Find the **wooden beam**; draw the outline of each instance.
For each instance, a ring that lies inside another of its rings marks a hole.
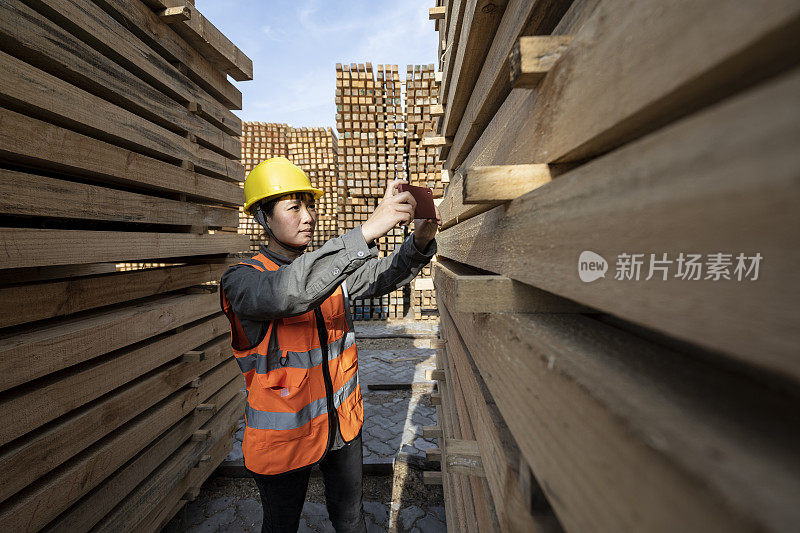
[[[79,408],[59,421],[13,442],[0,455],[0,471],[5,475],[14,475],[0,490],[0,494],[6,499],[45,474],[53,470],[110,433],[122,426],[165,398],[176,393],[198,371],[207,372],[226,360],[226,351],[216,350],[212,357],[193,368],[178,364],[167,365],[161,370],[128,386],[119,389]],[[193,394],[205,392],[207,388],[195,389],[183,389],[184,393],[178,395],[186,401],[193,401]],[[207,415],[201,413],[192,415],[201,419]],[[29,464],[21,461],[34,461]]]
[[[443,435],[441,427],[437,425],[438,426],[423,426],[423,438],[432,438],[441,439]]]
[[[444,459],[446,463],[447,472],[480,477],[486,477],[477,441],[473,440],[451,439],[447,439],[447,451]]]
[[[442,473],[441,471],[423,471],[423,483],[427,485],[443,485]]]
[[[450,291],[454,311],[476,313],[592,313],[591,309],[561,297],[501,275],[490,275],[480,274],[463,265],[446,259],[434,263],[434,278],[438,276],[443,277],[438,284],[443,290]]]
[[[430,401],[431,405],[441,405],[441,394],[439,393],[431,393],[430,396]]]
[[[187,440],[194,431],[211,419],[212,413],[186,415],[164,434],[158,438],[130,462],[103,481],[97,488],[58,517],[51,525],[53,529],[61,531],[88,531],[114,508],[129,494],[132,487],[136,487],[158,468],[176,450]],[[237,401],[242,405],[240,378],[236,377],[205,401],[215,401],[224,406],[231,401]]]
[[[220,72],[208,65],[190,80],[191,70],[180,67],[192,62],[178,46],[190,50],[186,43],[170,46],[173,40],[182,41],[169,26],[162,22],[155,13],[139,2],[132,4],[123,0],[103,0],[103,5],[88,5],[79,0],[36,0],[36,10],[52,20],[58,20],[60,25],[119,64],[135,71],[139,77],[183,105],[189,102],[200,102],[208,119],[232,135],[241,135],[241,120],[201,88],[212,82],[220,82]],[[173,57],[179,60],[174,65],[170,61]],[[204,75],[208,81],[197,81]],[[160,38],[152,38],[155,33]],[[114,43],[113,48],[106,43]],[[124,7],[123,14],[118,10]]]
[[[155,125],[135,114],[0,51],[0,67],[6,74],[0,78],[0,95],[14,102],[14,108],[80,131],[85,134],[100,138],[147,155],[170,159],[176,162],[183,160],[189,161],[211,174],[223,177],[238,175],[242,165],[221,155],[192,143],[178,134]]]
[[[458,95],[448,94],[442,135],[454,137],[453,145],[442,149],[440,157],[448,162],[443,166],[457,170],[466,153],[492,118],[510,90],[509,80],[510,72],[508,57],[511,50],[521,35],[549,35],[571,4],[573,0],[508,0],[502,13],[502,18],[492,31],[492,36],[481,53],[481,60],[473,64],[468,90],[458,91]],[[458,106],[451,106],[451,96],[458,102]],[[450,157],[450,151],[456,152],[457,157]],[[464,45],[460,41],[459,49]],[[530,158],[526,163],[535,160]]]
[[[18,0],[11,0],[0,5],[0,36],[12,43],[17,56],[25,58],[27,62],[59,78],[128,110],[162,127],[179,134],[190,132],[198,137],[204,145],[232,158],[240,158],[241,144],[237,138],[203,119],[188,113],[173,99],[101,53],[63,28]],[[31,27],[38,27],[37,33],[24,30]]]
[[[197,284],[219,279],[230,263],[222,262],[125,271],[106,274],[0,287],[0,298],[6,305],[0,307],[0,328],[53,317],[62,316],[185,288]]]
[[[433,282],[431,278],[418,278],[414,280],[414,290],[433,290]]]
[[[196,9],[193,3],[187,2],[183,5],[190,13],[190,17],[186,20],[173,25],[173,29],[213,64],[237,81],[253,80],[253,67],[252,60],[248,57]]]
[[[458,376],[465,400],[467,410],[474,419],[474,433],[480,449],[484,471],[501,529],[505,531],[555,531],[561,529],[552,526],[558,523],[546,499],[538,493],[534,509],[533,499],[524,492],[522,479],[516,467],[524,461],[503,417],[500,412],[447,310],[443,306],[441,320],[442,332],[451,340],[448,355]]]
[[[442,459],[442,452],[440,448],[426,448],[426,460],[433,462],[440,462]]]
[[[22,228],[0,228],[0,240],[6,243],[7,253],[0,260],[0,268],[13,268],[39,266],[47,264],[71,264],[115,261],[120,262],[201,255],[226,254],[230,252],[245,251],[250,247],[248,235],[219,234],[198,234],[103,231],[57,230]],[[43,256],[41,250],[47,250],[54,255]]]
[[[445,116],[441,119],[440,134],[444,137],[451,137],[455,134],[462,114],[469,98],[495,34],[503,16],[504,10],[509,2],[505,0],[491,3],[473,0],[465,1],[459,36],[449,53],[453,56],[453,61],[449,66],[453,71],[448,70],[448,87],[440,101],[445,107]],[[448,35],[448,43],[452,42]]]
[[[443,370],[437,369],[426,369],[426,379],[434,381],[445,381],[445,374]]]
[[[0,337],[0,375],[4,376],[0,383],[0,387],[5,390],[40,377],[144,340],[215,313],[219,311],[219,296],[215,294],[202,295],[170,295],[131,304],[126,306],[90,312],[81,316],[61,320],[56,323],[18,328]],[[96,343],[97,335],[104,335],[104,343]]]
[[[799,290],[793,271],[800,262],[800,249],[796,248],[800,194],[796,181],[800,166],[792,140],[800,137],[800,110],[795,95],[800,93],[800,71],[795,71],[564,174],[548,185],[437,234],[438,255],[508,277],[717,352],[723,352],[745,363],[800,381],[800,360],[795,356],[800,330],[788,326]],[[579,254],[587,247],[586,235],[592,235],[591,250],[607,260],[613,273],[618,254],[650,251],[656,259],[672,260],[671,275],[642,273],[639,280],[615,279],[611,274],[590,283],[581,281],[577,271]],[[681,253],[718,253],[732,253],[728,280],[713,281],[704,269],[699,279],[676,277],[676,262]],[[733,271],[738,253],[770,260],[773,266],[760,269],[756,281],[740,272],[741,282]],[[711,148],[702,139],[716,139]]]
[[[423,136],[421,144],[425,147],[441,147],[450,145],[453,139],[440,136],[435,136],[427,135]]]
[[[468,204],[474,204],[507,202],[525,194],[551,181],[551,174],[549,165],[543,164],[530,164],[526,165],[507,165],[479,167],[468,170],[463,181],[463,203]]]
[[[550,35],[546,36],[522,36],[511,50],[509,57],[510,81],[512,88],[535,88],[544,77],[552,68],[573,40],[573,36],[559,35]]]
[[[429,9],[429,20],[442,20],[445,18],[446,10],[447,10],[446,6],[436,6]]]
[[[217,111],[208,110],[222,119],[234,130],[241,131],[241,121],[232,113],[227,112],[228,109],[242,109],[242,94],[229,80],[226,73],[215,66],[203,54],[192,47],[170,27],[160,21],[156,12],[167,7],[178,7],[178,3],[162,6],[147,6],[148,2],[139,2],[131,3],[124,0],[104,0],[103,7],[118,20],[124,21],[125,26],[137,37],[164,57],[175,58],[179,65],[185,66],[186,76],[210,95],[206,102],[211,103],[218,101]],[[236,135],[236,131],[229,131]]]
[[[439,117],[444,115],[444,106],[440,104],[433,104],[429,106],[429,114],[433,117]]]
[[[774,0],[740,9],[723,0],[702,4],[672,4],[667,8],[658,0],[639,2],[601,3],[576,37],[566,54],[535,93],[523,94],[507,107],[478,121],[478,116],[466,112],[463,131],[455,135],[452,151],[445,166],[457,169],[494,116],[498,119],[496,127],[479,155],[472,157],[469,166],[536,162],[545,163],[579,162],[606,152],[773,76],[796,63],[796,52],[800,47],[800,5],[790,0]]]
[[[58,179],[12,170],[0,169],[0,214],[70,219],[187,226],[198,225],[217,228],[237,225],[239,218],[238,210],[212,207],[190,202],[173,200],[82,183]],[[91,202],[86,202],[85,198],[91,198]]]
[[[0,406],[0,413],[7,416],[8,421],[0,430],[0,443],[4,444],[54,419],[138,378],[150,371],[179,357],[180,353],[209,342],[224,331],[226,318],[217,316],[179,333],[155,340],[143,347],[124,351],[94,365],[88,366],[83,370],[53,375],[36,387],[12,392]],[[28,417],[15,417],[22,410],[27,411]],[[210,347],[218,352],[222,349],[218,340],[217,344]],[[224,337],[221,344],[224,347]]]
[[[599,528],[616,531],[718,530],[723,531],[781,530],[800,520],[800,511],[790,503],[800,488],[800,475],[794,465],[800,430],[787,421],[796,417],[796,400],[785,393],[695,356],[667,350],[621,330],[579,315],[487,314],[450,313],[515,440],[543,487],[566,531]],[[603,492],[591,489],[606,479]],[[443,292],[445,309],[452,304]],[[762,482],[751,482],[756,475]]]
[[[170,7],[157,12],[157,14],[162,21],[167,24],[173,24],[191,19],[191,11],[185,6]]]
[[[235,361],[229,359],[208,373],[208,389],[195,389],[191,392],[178,391],[152,408],[143,416],[138,417],[118,430],[109,438],[92,447],[85,454],[80,454],[43,478],[33,487],[14,499],[0,511],[0,523],[7,524],[15,531],[27,528],[39,530],[147,446],[156,438],[187,414],[192,412],[201,398],[206,398],[231,380],[239,371]],[[82,483],[76,487],[74,479],[81,479]]]
[[[140,189],[179,193],[185,193],[187,197],[214,201],[227,205],[241,205],[244,198],[242,190],[237,184],[184,170],[177,166],[150,157],[4,108],[0,108],[0,121],[4,126],[0,131],[0,159],[24,164],[35,167],[87,177],[104,182],[116,183]]]

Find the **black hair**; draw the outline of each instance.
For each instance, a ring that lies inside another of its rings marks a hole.
[[[308,200],[314,200],[313,194],[305,192],[301,193],[292,193],[285,195],[272,198],[262,202],[257,205],[256,209],[260,209],[264,213],[265,217],[268,216],[272,216],[274,212],[274,208],[278,201],[288,198],[294,198],[300,195],[306,196]]]

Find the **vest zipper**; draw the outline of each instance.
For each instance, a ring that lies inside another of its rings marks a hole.
[[[330,449],[334,435],[334,423],[338,424],[338,413],[335,408],[333,402],[333,389],[332,380],[328,363],[328,345],[327,341],[328,335],[323,315],[320,307],[314,309],[316,320],[318,334],[320,338],[320,342],[323,359],[322,367],[323,377],[326,389],[326,397],[328,409],[329,427],[328,441],[326,447],[326,452]]]

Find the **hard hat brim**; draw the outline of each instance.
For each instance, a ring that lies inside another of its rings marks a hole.
[[[248,214],[252,216],[253,214],[251,210],[254,206],[260,203],[271,199],[288,195],[295,193],[300,193],[304,192],[311,193],[314,197],[315,200],[324,195],[324,190],[313,188],[300,188],[283,191],[273,194],[267,194],[253,198],[251,202],[243,206],[244,211]]]

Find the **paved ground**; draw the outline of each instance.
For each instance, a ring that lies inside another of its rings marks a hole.
[[[434,368],[434,351],[430,349],[430,340],[438,335],[438,321],[411,321],[388,322],[370,321],[356,323],[357,341],[359,352],[359,374],[364,399],[365,421],[362,435],[365,471],[387,475],[365,475],[364,505],[369,531],[386,531],[391,526],[394,531],[437,532],[446,530],[441,487],[422,485],[421,468],[432,465],[424,463],[425,449],[438,446],[435,440],[421,438],[422,426],[435,424],[435,408],[430,405],[428,397],[430,383],[425,380],[425,369]],[[209,479],[195,502],[190,502],[168,525],[164,532],[215,532],[260,531],[261,511],[257,488],[243,469],[241,446],[243,427],[242,420],[236,435],[233,449],[216,475]],[[324,503],[324,488],[320,477],[312,476],[299,531],[333,532]],[[369,385],[382,386],[390,390],[370,390]]]

